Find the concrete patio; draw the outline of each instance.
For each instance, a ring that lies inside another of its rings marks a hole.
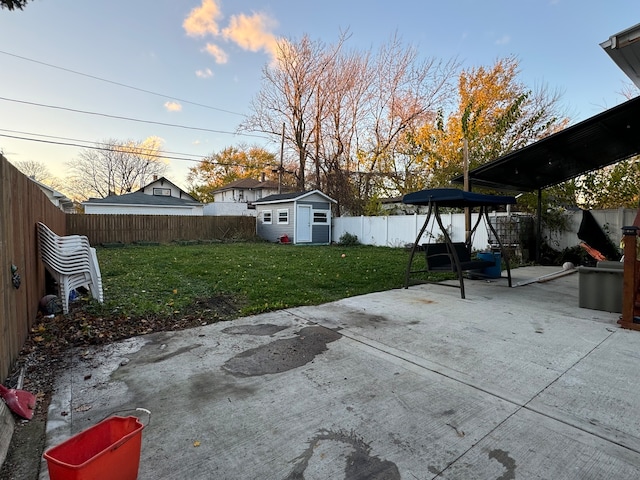
[[[128,416],[137,406],[153,412],[143,434],[139,479],[433,479],[640,479],[640,385],[637,374],[640,356],[640,333],[618,328],[618,314],[578,308],[578,273],[546,282],[508,288],[505,279],[466,281],[467,299],[461,300],[458,289],[424,285],[355,297],[320,306],[294,308],[173,333],[152,334],[94,350],[79,350],[60,379],[49,411],[48,445],[52,447],[115,412]],[[559,270],[552,267],[524,267],[513,271],[514,284]],[[40,479],[49,478],[44,460]],[[116,479],[118,463],[111,465]]]

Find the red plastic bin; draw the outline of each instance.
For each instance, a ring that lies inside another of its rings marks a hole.
[[[142,430],[144,426],[137,417],[132,416],[126,417],[112,416],[83,431],[45,452],[44,456],[47,462],[50,480],[110,480],[114,479],[125,480],[137,480],[141,448]]]

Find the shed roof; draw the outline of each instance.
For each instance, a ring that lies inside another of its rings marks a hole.
[[[330,202],[337,203],[336,201],[322,192],[318,190],[310,190],[312,191],[307,191],[287,193],[276,194],[270,195],[261,199],[251,202],[254,204],[258,204],[281,203],[295,201],[303,199],[313,194],[317,194],[325,198]]]
[[[527,192],[545,188],[640,154],[640,96],[632,99],[523,148],[503,156],[469,172],[469,177],[472,187],[480,186],[500,190]],[[464,183],[463,175],[452,179],[453,183]]]
[[[146,194],[140,191],[122,195],[113,195],[103,198],[91,198],[83,203],[83,205],[87,204],[114,205],[142,205],[165,206],[198,206],[203,204],[196,201],[169,196],[151,195]]]

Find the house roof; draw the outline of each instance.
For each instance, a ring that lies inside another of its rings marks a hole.
[[[56,199],[62,204],[67,204],[72,205],[73,201],[63,194],[52,187],[39,181],[32,177],[28,177],[31,181],[35,183],[39,186],[41,190],[50,192],[51,197]]]
[[[317,194],[324,197],[330,202],[337,203],[335,200],[318,190],[313,190],[309,191],[297,192],[290,193],[286,193],[270,195],[261,199],[254,201],[253,204],[260,204],[281,203],[301,200],[313,194]]]
[[[277,182],[269,180],[263,182],[255,179],[249,178],[241,179],[229,183],[213,191],[214,193],[233,189],[249,189],[253,190],[260,189],[276,189],[280,186]]]
[[[527,192],[545,188],[640,154],[640,96],[621,104],[516,151],[512,152],[469,172],[469,177],[472,187],[485,187],[500,190]],[[458,176],[451,182],[462,184],[464,180],[463,176]]]
[[[141,191],[131,193],[122,195],[113,195],[103,198],[91,198],[81,204],[86,205],[86,204],[97,205],[141,205],[164,206],[197,206],[202,205],[202,203],[192,200],[168,196],[150,195],[146,194]]]

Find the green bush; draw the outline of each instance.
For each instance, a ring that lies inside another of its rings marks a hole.
[[[338,244],[344,246],[354,246],[362,244],[359,242],[357,235],[346,232],[340,238]]]

